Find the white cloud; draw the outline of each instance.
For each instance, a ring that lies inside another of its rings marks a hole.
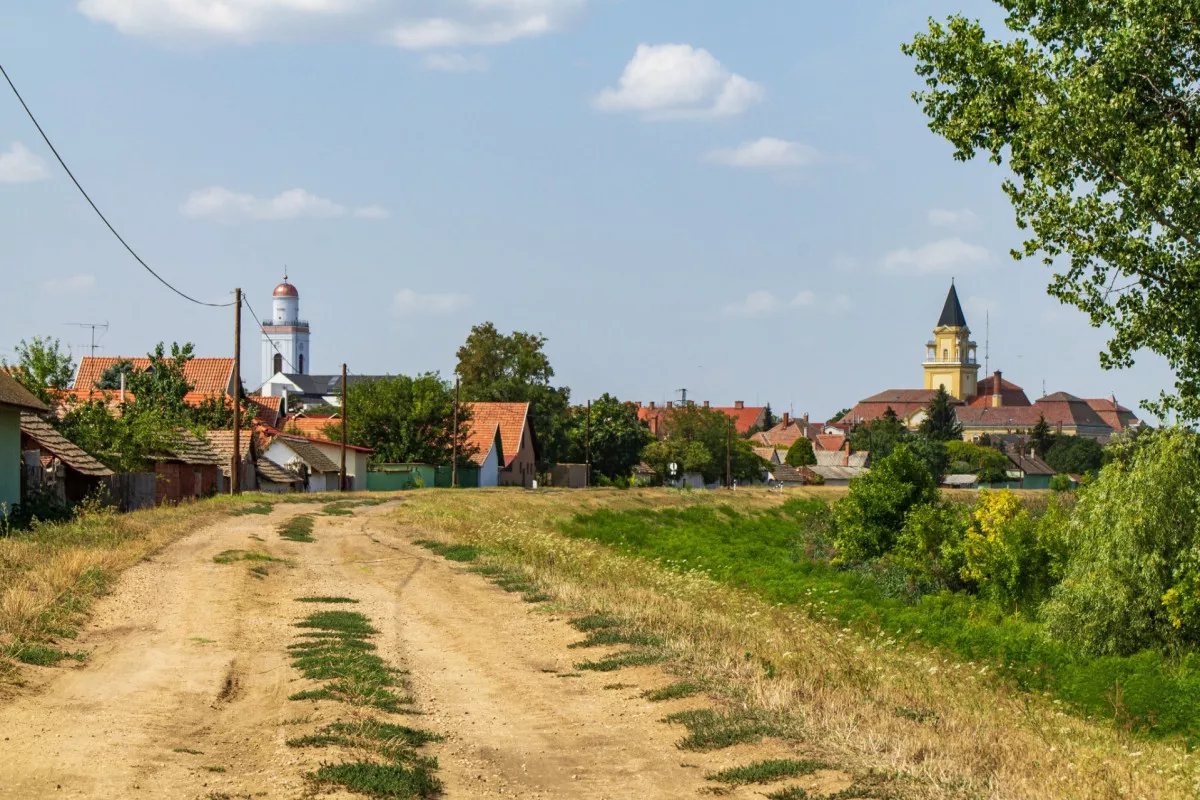
[[[110,24],[126,35],[156,38],[218,41],[246,44],[266,40],[357,36],[415,50],[473,45],[494,45],[550,33],[563,27],[586,4],[586,0],[408,0],[403,3],[393,0],[76,0],[79,11],[94,20]]]
[[[928,212],[928,218],[931,225],[943,227],[950,226],[971,226],[976,224],[979,220],[978,216],[971,210],[966,208],[958,210],[934,209]]]
[[[404,289],[397,293],[394,300],[396,311],[402,315],[415,315],[419,314],[438,315],[448,314],[471,307],[472,300],[468,295],[450,293],[438,294],[422,294],[409,289]]]
[[[929,243],[916,249],[901,249],[890,252],[884,258],[883,265],[886,270],[921,274],[942,273],[954,270],[967,270],[988,262],[990,258],[989,252],[983,247],[967,243],[957,238],[951,238]]]
[[[250,194],[236,192],[220,187],[212,187],[191,193],[182,206],[181,214],[194,219],[215,219],[225,221],[250,220],[261,221],[291,220],[301,218],[335,218],[350,215],[366,219],[382,219],[388,217],[388,211],[378,206],[367,206],[351,210],[343,205],[298,188],[285,191],[271,198],[260,198]]]
[[[817,299],[815,293],[809,290],[803,290],[796,295],[792,300],[790,304],[793,308],[806,307],[812,307]]]
[[[651,45],[641,44],[624,70],[617,88],[604,89],[595,99],[594,106],[601,111],[639,111],[652,118],[689,118],[738,115],[764,99],[765,91],[762,86],[732,72],[707,51],[684,44]]]
[[[821,154],[814,148],[800,142],[788,141],[770,137],[765,137],[757,140],[746,142],[734,148],[724,148],[711,151],[706,155],[706,159],[713,163],[736,167],[760,167],[769,168],[810,166],[821,161]]]
[[[0,153],[0,183],[20,183],[44,180],[49,177],[49,173],[43,160],[19,142],[14,142],[7,152]]]
[[[489,62],[484,56],[476,54],[470,56],[458,53],[430,53],[423,57],[421,63],[423,68],[427,70],[457,73],[484,72],[489,69]]]
[[[96,283],[95,276],[88,274],[80,274],[67,277],[53,278],[42,283],[42,287],[45,291],[62,294],[84,292],[93,288]]]

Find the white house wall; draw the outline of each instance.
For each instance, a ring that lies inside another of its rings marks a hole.
[[[493,445],[480,468],[479,485],[481,488],[498,486],[499,478],[499,465],[498,448]]]

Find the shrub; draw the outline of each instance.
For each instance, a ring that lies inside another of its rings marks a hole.
[[[1061,576],[1067,550],[1062,546],[1065,515],[1058,506],[1051,506],[1041,518],[1035,519],[1011,491],[990,492],[984,489],[972,517],[975,522],[967,533],[963,549],[965,560],[961,574],[964,579],[977,582],[980,592],[1004,608],[1020,610],[1022,603],[1028,606],[1041,602]]]
[[[1044,460],[1059,473],[1074,473],[1079,474],[1099,470],[1104,460],[1104,452],[1102,446],[1094,439],[1076,436],[1061,436],[1056,438],[1053,444],[1045,454]]]
[[[1051,480],[1049,486],[1050,489],[1057,492],[1070,491],[1073,487],[1073,482],[1069,475],[1061,473],[1054,476]]]
[[[1200,584],[1200,437],[1183,429],[1167,429],[1143,438],[1127,457],[1115,459],[1101,470],[1098,479],[1083,489],[1067,528],[1067,543],[1073,555],[1066,575],[1044,610],[1048,632],[1092,654],[1126,655],[1148,647],[1179,647],[1196,644],[1200,628],[1200,609],[1197,594]]]
[[[848,496],[838,502],[835,508],[837,531],[835,539],[839,563],[859,561],[880,556],[891,550],[910,510],[917,506],[935,502],[938,497],[937,485],[926,464],[905,445],[899,445],[891,455],[876,462],[871,471],[852,479]]]
[[[907,515],[892,552],[892,560],[905,569],[914,582],[928,581],[939,587],[954,590],[964,588],[960,572],[964,566],[963,543],[969,523],[967,507],[959,503],[939,503],[915,506]]]

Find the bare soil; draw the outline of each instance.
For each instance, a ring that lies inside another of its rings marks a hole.
[[[232,518],[199,530],[126,572],[112,594],[97,603],[92,620],[73,647],[92,652],[79,666],[29,670],[29,689],[0,707],[0,798],[99,798],[344,797],[316,789],[303,776],[335,755],[327,751],[289,748],[284,742],[348,714],[345,706],[334,702],[288,701],[287,696],[310,685],[290,665],[285,647],[296,639],[293,623],[313,609],[294,600],[305,595],[348,595],[379,630],[379,655],[408,671],[419,715],[394,720],[438,733],[446,740],[431,747],[448,798],[504,796],[530,798],[679,798],[714,788],[705,773],[766,758],[801,756],[779,741],[700,754],[675,748],[684,730],[659,721],[670,712],[705,705],[703,697],[651,704],[640,692],[669,684],[673,678],[652,667],[570,677],[573,662],[607,652],[567,649],[582,637],[561,617],[534,606],[416,545],[384,517],[392,506],[359,509],[353,517],[317,517],[314,544],[282,541],[274,531],[280,520],[312,509],[281,504],[271,515]],[[249,573],[258,562],[213,563],[213,556],[230,549],[262,550],[291,564],[268,563],[265,579]],[[849,776],[829,770],[789,782],[817,795],[849,787]],[[759,797],[778,785],[732,789],[726,797]],[[629,688],[603,689],[619,681]]]

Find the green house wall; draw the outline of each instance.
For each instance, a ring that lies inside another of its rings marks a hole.
[[[20,411],[14,408],[0,406],[0,507],[9,510],[20,501],[21,467],[21,454]]]

